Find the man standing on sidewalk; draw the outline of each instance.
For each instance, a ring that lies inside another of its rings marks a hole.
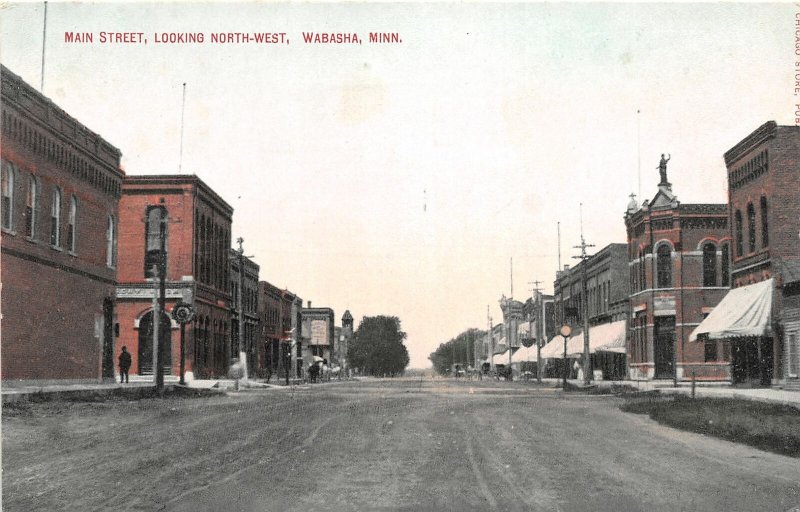
[[[119,366],[121,383],[125,383],[129,382],[128,377],[129,369],[131,365],[131,354],[127,351],[127,347],[123,345],[122,351],[119,357]]]

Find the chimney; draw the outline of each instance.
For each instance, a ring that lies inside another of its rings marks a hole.
[[[564,271],[568,271],[570,269],[570,265],[568,264],[564,264]]]
[[[311,307],[312,302],[309,299],[307,302],[307,308],[310,309]]]

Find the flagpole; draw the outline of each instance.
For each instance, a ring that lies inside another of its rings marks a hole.
[[[180,133],[180,143],[179,162],[179,166],[178,173],[180,174],[182,171],[182,158],[183,150],[184,128],[185,99],[186,93],[186,83],[183,83],[182,102],[181,120]]]
[[[41,75],[40,92],[44,95],[44,87],[45,65],[46,37],[47,17],[47,6],[48,2],[45,0],[44,5],[43,35],[42,51],[41,70]]]

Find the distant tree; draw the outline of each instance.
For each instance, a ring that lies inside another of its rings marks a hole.
[[[450,373],[454,364],[459,364],[465,368],[469,366],[475,367],[480,365],[480,362],[476,363],[475,358],[474,347],[481,344],[486,332],[476,329],[468,329],[457,336],[446,342],[439,345],[437,349],[428,356],[436,372],[441,375],[446,375]]]
[[[364,317],[360,323],[348,348],[348,360],[351,367],[360,368],[364,374],[376,376],[394,376],[401,375],[410,362],[407,349],[404,344],[407,334],[401,331],[401,323],[398,317],[381,315],[372,317]]]

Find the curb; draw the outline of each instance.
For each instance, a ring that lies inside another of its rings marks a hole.
[[[135,400],[153,397],[154,385],[146,386],[121,386],[90,389],[47,390],[46,388],[10,392],[2,394],[2,405],[26,402],[42,402],[63,400],[88,402],[99,401],[114,396],[123,397]],[[225,391],[194,388],[177,384],[165,384],[164,389],[165,396],[175,396],[176,390],[186,390],[197,394],[224,395]]]

